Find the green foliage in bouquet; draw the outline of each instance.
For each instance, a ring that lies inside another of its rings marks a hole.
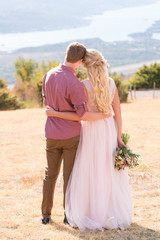
[[[136,154],[131,151],[131,149],[123,147],[119,148],[117,148],[115,154],[115,163],[114,165],[117,170],[120,170],[125,168],[126,167],[132,168],[138,166],[136,165],[140,165],[138,163],[138,159],[139,155]],[[130,136],[126,133],[127,134],[122,133],[122,139],[125,144],[125,146],[128,142],[130,138]]]
[[[126,132],[126,134],[122,133],[122,139],[125,145],[127,145],[128,141],[129,141],[130,137]]]

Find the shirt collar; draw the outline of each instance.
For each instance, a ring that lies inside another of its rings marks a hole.
[[[75,75],[76,71],[72,68],[63,64],[60,64],[60,67],[65,70],[67,70],[71,72]]]

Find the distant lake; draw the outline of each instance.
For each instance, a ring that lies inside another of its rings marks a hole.
[[[76,40],[98,37],[107,42],[126,40],[132,40],[128,35],[130,34],[139,32],[143,32],[149,27],[157,20],[160,20],[160,0],[159,2],[149,5],[141,6],[116,10],[108,11],[100,15],[96,15],[89,18],[87,18],[91,20],[91,24],[87,26],[78,28],[69,29],[53,31],[49,31],[21,33],[5,34],[0,34],[0,51],[6,51],[10,52],[20,48],[41,46],[47,44],[52,44],[69,41]]]
[[[160,33],[157,33],[153,34],[153,39],[155,39],[160,40]]]

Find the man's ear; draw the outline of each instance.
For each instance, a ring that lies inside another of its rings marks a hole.
[[[65,51],[65,55],[66,57],[66,53]]]

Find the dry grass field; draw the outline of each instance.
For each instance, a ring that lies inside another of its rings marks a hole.
[[[4,111],[0,112],[0,239],[5,240],[9,240],[13,239],[20,240],[64,240],[73,239],[77,240],[82,239],[87,240],[112,240],[138,240],[151,240],[160,239],[160,195],[159,191],[160,151],[160,98],[155,99],[149,98],[127,102],[129,103],[122,104],[123,131],[131,135],[130,146],[137,154],[140,154],[140,164],[136,169],[129,170],[130,184],[134,208],[134,215],[132,223],[130,227],[124,231],[119,230],[89,231],[81,232],[63,224],[62,187],[63,183],[61,178],[57,183],[54,206],[52,213],[52,223],[46,226],[41,224],[41,214],[42,182],[45,164],[45,144],[44,133],[45,115],[43,109],[30,109],[11,111]]]

